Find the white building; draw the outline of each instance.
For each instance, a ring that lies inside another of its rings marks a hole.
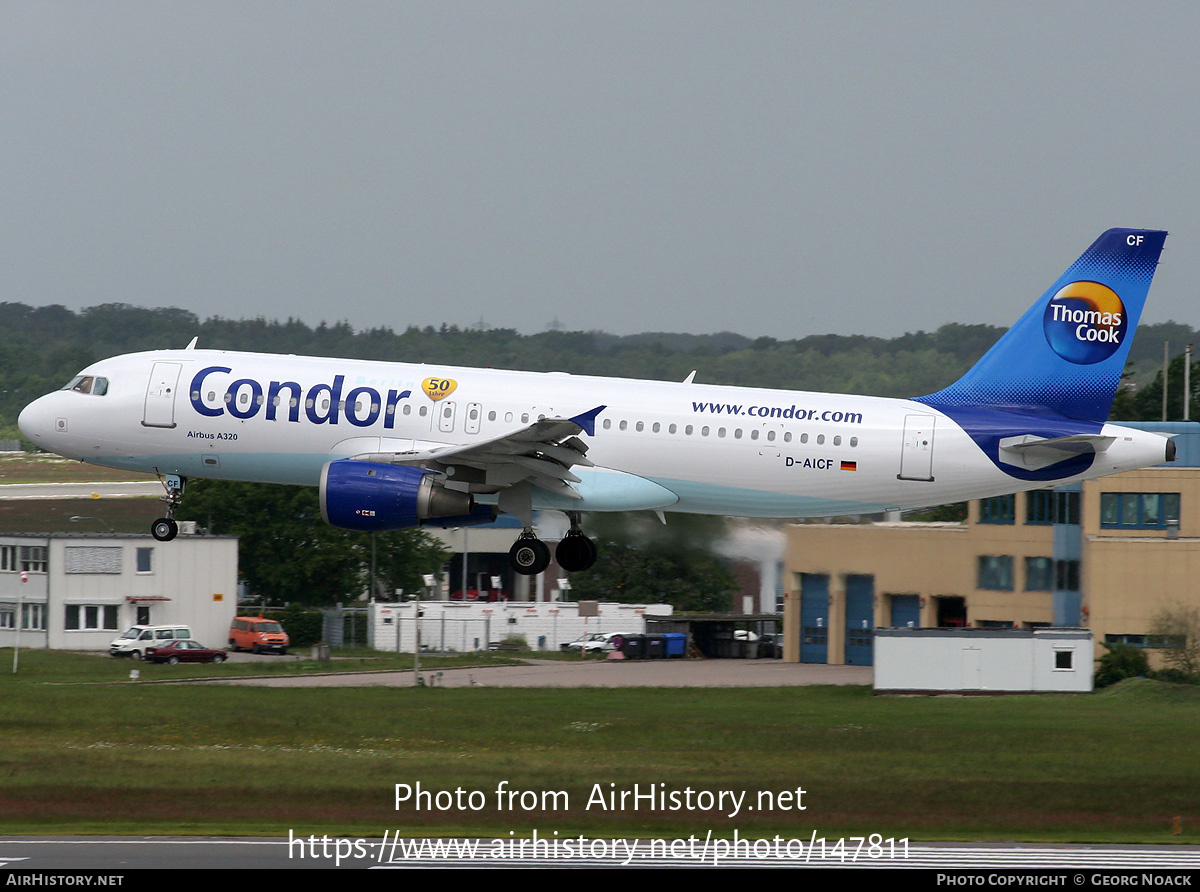
[[[194,637],[207,646],[220,647],[227,641],[229,625],[236,611],[237,538],[214,536],[182,536],[166,544],[146,534],[0,534],[0,647],[20,647],[77,650],[105,650],[118,633],[135,624],[188,624]]]
[[[532,650],[555,651],[563,644],[587,634],[608,632],[645,633],[647,615],[661,617],[673,615],[673,607],[665,604],[631,604],[599,602],[599,616],[581,617],[578,602],[537,602],[525,601],[491,602],[432,601],[421,603],[420,635],[423,649],[464,652],[487,649],[489,645],[513,638],[523,639]],[[375,650],[414,652],[418,601],[400,603],[372,603],[370,618],[370,640]]]
[[[1093,639],[1091,630],[1049,627],[1037,629],[952,629],[888,628],[875,630],[875,692],[945,692],[980,693],[1043,692],[1090,692],[1093,687]]]

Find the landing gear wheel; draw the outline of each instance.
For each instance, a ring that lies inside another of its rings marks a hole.
[[[178,526],[177,522],[169,518],[159,518],[151,525],[151,533],[154,538],[159,541],[165,542],[173,540],[178,534]]]
[[[571,572],[586,570],[594,564],[597,556],[597,549],[591,539],[581,533],[568,533],[557,546],[556,553],[557,562],[564,571]]]
[[[528,576],[533,576],[543,572],[549,565],[551,558],[550,551],[547,545],[539,539],[531,537],[524,537],[517,540],[510,550],[509,555],[510,563],[515,572]]]

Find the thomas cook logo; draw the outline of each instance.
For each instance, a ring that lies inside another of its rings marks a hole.
[[[1092,281],[1078,281],[1066,285],[1053,296],[1047,305],[1043,321],[1044,330],[1048,343],[1060,357],[1077,364],[1091,364],[1105,360],[1118,350],[1122,343],[1127,329],[1127,313],[1119,296],[1107,286]]]

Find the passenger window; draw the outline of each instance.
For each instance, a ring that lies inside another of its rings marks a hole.
[[[759,432],[758,429],[752,429],[750,433],[750,438],[757,441]]]
[[[605,419],[603,422],[603,428],[606,430],[611,429],[611,419]]]
[[[628,422],[625,420],[621,420],[619,424],[619,429],[624,432],[628,426]]]

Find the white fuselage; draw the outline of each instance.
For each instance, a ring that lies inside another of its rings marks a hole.
[[[581,435],[595,468],[576,467],[578,502],[535,488],[534,507],[594,511],[649,509],[762,517],[832,516],[945,503],[1090,478],[1163,462],[1164,436],[1105,424],[1103,434],[1114,439],[1084,474],[1033,482],[1013,477],[988,458],[965,431],[943,412],[911,400],[441,366],[199,350],[172,350],[126,355],[97,362],[80,374],[106,380],[103,395],[63,389],[36,400],[21,414],[20,429],[43,449],[100,465],[184,476],[316,485],[325,462],[354,455],[409,452],[444,444],[467,445],[518,430],[541,417],[568,418],[601,406],[593,436]]]

